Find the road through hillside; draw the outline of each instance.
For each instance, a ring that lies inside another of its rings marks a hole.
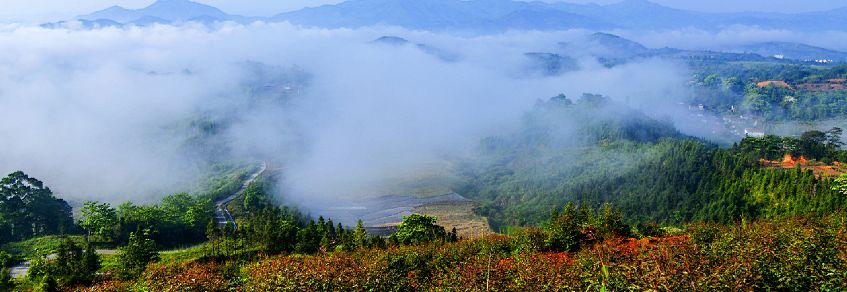
[[[257,170],[245,181],[243,183],[239,190],[233,194],[216,202],[215,218],[221,228],[231,223],[237,230],[237,226],[232,216],[225,206],[236,198],[244,194],[248,186],[261,176],[266,171],[268,166],[266,162],[262,162],[258,170]]]
[[[267,163],[262,162],[259,169],[254,172],[242,185],[237,192],[227,197],[215,202],[216,207],[215,214],[216,220],[221,228],[222,227],[230,223],[237,228],[233,217],[226,208],[227,203],[228,204],[236,198],[244,194],[248,186],[262,175],[267,169]],[[27,260],[16,265],[10,268],[9,273],[14,278],[18,278],[26,276],[31,262]],[[113,255],[117,253],[117,250],[98,249],[96,252],[102,255]],[[54,255],[47,255],[49,257]]]

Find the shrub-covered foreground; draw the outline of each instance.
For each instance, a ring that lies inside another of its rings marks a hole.
[[[837,214],[824,218],[796,218],[773,221],[741,222],[731,226],[707,224],[690,225],[678,234],[639,238],[616,236],[604,240],[581,235],[579,246],[571,252],[550,250],[547,230],[525,229],[512,236],[498,236],[454,243],[431,243],[422,245],[367,249],[351,252],[320,253],[313,255],[284,255],[261,258],[250,262],[220,262],[210,259],[188,262],[151,265],[138,280],[127,282],[102,282],[92,287],[78,290],[99,291],[145,290],[150,291],[223,291],[233,289],[248,291],[334,291],[507,290],[543,291],[550,290],[683,290],[847,290],[847,237],[844,214]],[[591,234],[591,228],[581,230],[582,235]]]

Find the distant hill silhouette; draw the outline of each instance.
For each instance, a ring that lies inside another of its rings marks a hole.
[[[356,27],[376,25],[387,25],[426,30],[462,30],[486,33],[512,29],[529,30],[556,30],[574,28],[599,29],[619,28],[636,29],[661,29],[694,28],[713,30],[735,25],[750,25],[766,28],[777,28],[799,30],[838,30],[847,27],[847,7],[828,11],[795,14],[746,12],[742,13],[706,13],[670,8],[645,0],[626,0],[611,5],[529,2],[502,0],[350,0],[345,2],[278,14],[270,19],[277,21],[286,21],[302,25],[324,27]]]
[[[246,22],[258,18],[253,18],[228,14],[215,7],[187,0],[159,0],[148,6],[140,9],[127,9],[119,6],[115,6],[89,14],[79,16],[75,19],[82,20],[97,20],[106,19],[125,24],[146,25],[158,23],[162,24],[186,22],[191,21],[205,23],[224,21]]]

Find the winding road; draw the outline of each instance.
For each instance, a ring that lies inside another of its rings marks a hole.
[[[233,217],[225,206],[236,198],[243,195],[249,185],[256,180],[266,171],[268,166],[266,162],[262,162],[259,169],[255,172],[244,182],[237,192],[227,197],[215,202],[216,207],[215,214],[215,218],[221,228],[231,223],[236,230],[237,226]],[[10,268],[9,272],[12,278],[20,278],[26,276],[31,262],[28,260],[20,263]],[[112,255],[117,253],[117,250],[98,249],[95,253],[103,255]],[[48,258],[55,257],[55,253],[47,256]]]
[[[235,230],[238,227],[233,217],[225,206],[236,198],[244,194],[249,185],[261,176],[267,169],[268,165],[266,162],[262,162],[259,169],[255,172],[244,182],[237,192],[216,202],[215,218],[220,228],[224,227],[231,223]]]

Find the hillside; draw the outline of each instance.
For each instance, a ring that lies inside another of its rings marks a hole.
[[[607,5],[587,4],[575,4],[564,2],[531,2],[507,0],[353,0],[281,13],[267,18],[232,15],[211,6],[187,0],[159,0],[149,6],[139,9],[129,9],[119,6],[113,6],[74,18],[83,21],[111,21],[123,24],[146,25],[153,23],[179,23],[191,21],[209,24],[224,21],[246,23],[254,21],[287,22],[302,26],[332,28],[353,28],[371,26],[396,26],[414,30],[447,31],[456,34],[478,34],[499,33],[511,30],[535,30],[544,31],[574,29],[605,30],[621,29],[642,30],[694,28],[710,31],[735,26],[753,26],[769,29],[786,29],[804,31],[828,31],[835,27],[843,26],[843,20],[847,15],[847,7],[826,11],[790,14],[745,12],[741,13],[707,13],[671,8],[645,0],[627,0]]]
[[[228,14],[215,7],[187,0],[159,0],[146,7],[139,9],[128,9],[118,6],[114,6],[88,14],[76,17],[76,19],[85,20],[109,20],[126,24],[146,25],[154,23],[160,23],[165,24],[173,22],[181,22],[194,21],[204,23],[211,23],[217,21],[234,21],[238,22],[249,21],[249,17]]]
[[[645,0],[628,0],[608,5],[534,2],[522,2],[506,0],[474,0],[470,1],[440,0],[413,1],[409,0],[352,0],[333,5],[326,5],[278,14],[270,19],[277,21],[287,21],[301,25],[325,27],[359,27],[379,24],[436,31],[448,30],[482,33],[498,32],[510,29],[555,30],[572,28],[601,29],[623,28],[640,30],[661,28],[666,29],[695,28],[713,30],[736,25],[750,25],[775,29],[794,29],[808,31],[823,31],[842,26],[844,17],[847,17],[847,8],[819,12],[790,14],[770,13],[706,13],[670,8]]]
[[[489,218],[496,231],[514,225],[535,225],[540,223],[549,211],[568,202],[578,202],[592,207],[609,201],[619,207],[631,223],[653,221],[667,224],[700,221],[731,222],[740,218],[757,218],[834,211],[847,206],[847,200],[832,190],[832,179],[818,178],[813,172],[767,169],[759,165],[759,157],[781,155],[775,145],[784,140],[746,140],[739,146],[727,149],[681,135],[673,127],[595,96],[588,95],[576,102],[558,96],[540,105],[525,117],[523,127],[514,134],[487,138],[480,143],[480,158],[466,162],[463,172],[465,184],[456,187],[458,192],[483,204],[477,211]],[[837,151],[834,142],[807,150],[817,159],[832,161],[845,160],[847,151]],[[792,138],[783,138],[791,143],[814,146],[816,142],[798,142]],[[838,132],[833,130],[831,139],[826,141],[838,141]],[[769,153],[759,149],[777,149]]]
[[[818,47],[798,43],[786,42],[764,42],[745,46],[740,50],[757,54],[768,57],[778,56],[782,58],[805,61],[828,60],[839,62],[847,62],[847,53]]]
[[[472,1],[434,0],[419,1],[413,0],[353,0],[334,5],[327,5],[279,14],[269,19],[276,21],[286,21],[301,25],[336,28],[337,27],[357,27],[379,25],[399,26],[411,29],[419,29],[435,31],[449,30],[475,32],[496,32],[512,29],[533,29],[550,30],[574,28],[613,28],[614,26],[585,16],[552,9],[543,4],[505,0],[476,0]]]

